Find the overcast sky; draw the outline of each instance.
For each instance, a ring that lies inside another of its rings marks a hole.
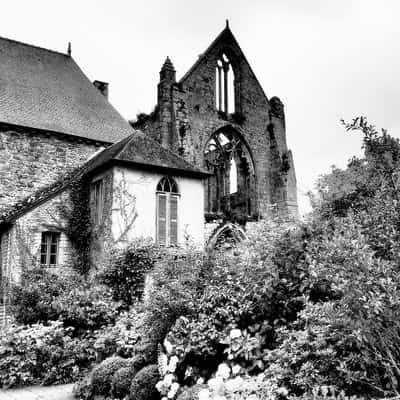
[[[149,112],[154,107],[160,68],[168,54],[175,66],[178,78],[182,76],[225,26],[225,19],[229,19],[231,28],[260,81],[268,98],[278,95],[285,104],[288,143],[293,152],[298,183],[300,207],[304,211],[307,207],[304,193],[312,188],[318,176],[329,171],[331,165],[344,166],[351,155],[360,154],[361,136],[346,133],[338,120],[342,118],[348,120],[359,115],[366,115],[376,126],[386,128],[396,137],[400,137],[400,0],[394,0],[221,0],[125,0],[79,0],[60,1],[50,0],[15,0],[2,3],[0,35],[66,53],[68,40],[72,42],[72,56],[91,80],[97,79],[110,82],[110,101],[125,118],[133,119],[138,112]]]

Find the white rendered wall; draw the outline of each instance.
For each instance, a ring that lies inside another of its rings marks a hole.
[[[121,244],[139,237],[148,237],[156,241],[156,188],[158,183],[165,175],[157,172],[134,170],[115,166],[114,173],[112,219],[112,232],[114,241]],[[178,209],[178,237],[179,245],[193,244],[197,247],[204,247],[204,190],[203,181],[199,179],[170,175],[177,183],[180,194]]]

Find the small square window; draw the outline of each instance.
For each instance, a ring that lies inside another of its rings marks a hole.
[[[43,232],[41,240],[41,252],[40,261],[42,265],[51,266],[56,266],[58,263],[58,257],[60,237],[60,232]]]

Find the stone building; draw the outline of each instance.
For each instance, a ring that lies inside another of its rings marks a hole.
[[[222,236],[237,240],[245,236],[245,231],[261,218],[268,218],[276,213],[297,216],[296,180],[292,156],[286,142],[284,106],[277,96],[268,99],[227,24],[225,28],[182,78],[177,81],[175,68],[168,57],[161,68],[157,104],[150,115],[141,114],[130,126],[108,102],[108,85],[100,81],[90,82],[71,56],[6,39],[0,38],[0,268],[2,282],[19,279],[21,269],[34,263],[62,269],[72,264],[77,248],[68,232],[72,223],[79,225],[73,210],[87,202],[86,214],[80,216],[91,228],[90,257],[94,264],[101,263],[110,248],[141,236],[149,237],[162,246],[180,246],[189,242],[199,246],[214,246]],[[80,181],[77,200],[76,181]]]

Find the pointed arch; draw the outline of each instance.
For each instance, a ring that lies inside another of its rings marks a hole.
[[[235,224],[231,223],[224,223],[224,224],[215,229],[215,230],[210,237],[207,242],[206,246],[207,250],[213,250],[217,248],[224,242],[229,243],[233,246],[245,240],[247,240],[247,236],[243,229],[239,226]]]
[[[247,216],[252,216],[257,213],[256,207],[256,177],[255,166],[251,152],[246,142],[237,130],[228,125],[215,131],[210,137],[206,143],[204,150],[204,167],[213,174],[206,182],[205,199],[205,212],[214,214],[234,212]]]

